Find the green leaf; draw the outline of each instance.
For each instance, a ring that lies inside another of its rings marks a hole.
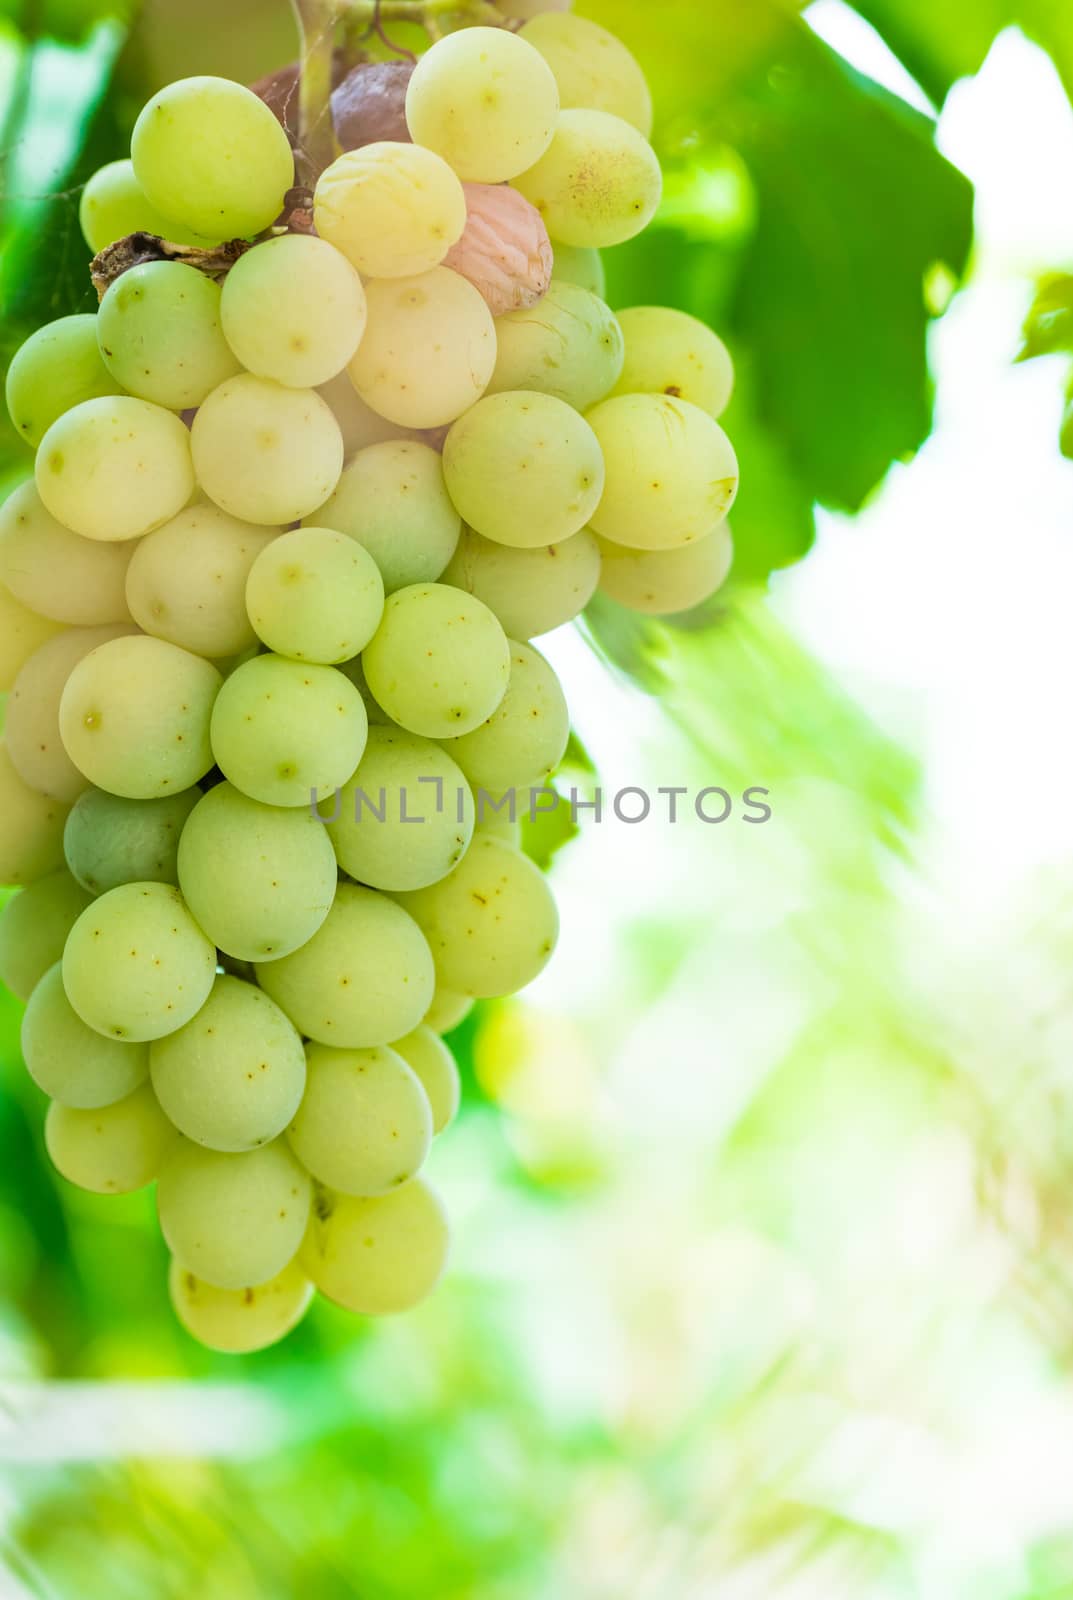
[[[1025,320],[1022,331],[1023,343],[1017,359],[1021,361],[1060,352],[1073,352],[1073,276],[1056,272],[1041,279],[1036,296]]]

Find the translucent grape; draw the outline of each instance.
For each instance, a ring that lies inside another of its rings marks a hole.
[[[547,661],[530,645],[511,641],[511,674],[506,694],[491,717],[476,730],[445,742],[445,747],[475,788],[498,794],[513,788],[537,787],[558,765],[566,750],[570,728],[569,710],[559,680]]]
[[[130,615],[125,596],[125,579],[135,543],[116,544],[87,539],[66,529],[44,507],[34,482],[29,481],[13,491],[0,509],[0,577],[14,596],[33,611],[62,622],[87,625],[129,620]]]
[[[414,1176],[426,1160],[433,1133],[431,1106],[419,1079],[399,1054],[386,1047],[346,1051],[312,1043],[307,1048],[309,1086],[287,1134],[292,1150],[314,1178],[344,1194],[369,1196],[386,1194]]]
[[[433,963],[428,946],[416,923],[394,901],[371,890],[342,881],[329,915],[314,937],[301,949],[279,960],[257,966],[258,983],[279,1003],[302,1033],[315,1041],[343,1048],[366,1048],[386,1044],[417,1027],[428,1008],[434,987]]]
[[[587,416],[603,452],[607,476],[603,495],[590,520],[592,528],[604,538],[634,548],[657,550],[673,549],[703,537],[727,515],[738,488],[738,465],[731,443],[719,425],[706,413],[685,401],[654,395],[625,395],[605,400]]]
[[[64,691],[76,667],[96,648],[133,631],[128,624],[111,624],[93,628],[70,629],[43,644],[20,669],[8,701],[5,733],[9,756],[25,783],[70,805],[87,786],[88,778],[72,760],[61,737],[60,712]]]
[[[147,1079],[149,1068],[149,1046],[145,1043],[129,1043],[105,1037],[88,1027],[72,1008],[64,990],[61,961],[57,961],[40,980],[29,999],[21,1026],[21,1046],[27,1069],[38,1087],[59,1104],[87,1111],[114,1104],[134,1092]]]
[[[328,1191],[319,1192],[298,1261],[320,1291],[343,1308],[360,1315],[381,1315],[408,1311],[433,1292],[445,1267],[449,1245],[447,1217],[438,1195],[420,1176],[389,1195],[375,1198],[350,1197]]]
[[[247,615],[245,599],[247,578],[257,557],[277,536],[280,529],[261,527],[236,519],[209,502],[199,502],[187,508],[137,544],[127,576],[126,593],[132,615],[144,631],[198,655],[217,659],[238,654],[256,642],[256,635]]]
[[[251,569],[246,588],[247,613],[259,637],[272,650],[301,661],[330,664],[350,659],[362,650],[378,627],[384,607],[384,584],[373,556],[351,538],[328,527],[306,527],[283,535],[260,554]]]
[[[72,927],[63,955],[63,984],[73,1008],[86,1024],[105,1036],[138,1042],[162,1037],[187,1023],[207,1000],[215,977],[216,951],[194,920],[176,887],[162,884],[140,883],[119,886],[96,899]]]
[[[84,238],[94,254],[102,251],[106,246],[137,232],[145,232],[178,244],[202,246],[209,241],[177,222],[164,217],[150,203],[135,176],[132,161],[125,159],[106,164],[90,178],[83,189],[79,207],[79,219]]]
[[[131,267],[110,285],[101,303],[97,321],[97,333],[102,359],[118,383],[137,397],[175,411],[196,407],[224,380],[242,370],[221,329],[221,286],[194,268],[177,262],[157,261]]]
[[[545,12],[527,23],[520,36],[538,50],[550,66],[557,83],[562,107],[596,109],[614,114],[633,125],[646,139],[651,136],[653,117],[652,99],[642,68],[621,40],[593,21],[568,13]]]
[[[699,605],[719,590],[729,573],[733,558],[733,547],[728,525],[723,523],[692,543],[675,549],[655,551],[632,549],[601,540],[602,561],[601,590],[619,603],[646,614],[663,615],[685,612]]]
[[[298,1264],[291,1263],[266,1283],[243,1289],[220,1289],[206,1283],[173,1259],[169,1269],[169,1293],[176,1316],[190,1335],[207,1348],[227,1354],[249,1354],[279,1343],[302,1320],[314,1294],[313,1285]]]
[[[0,911],[0,982],[20,1000],[27,1001],[44,974],[61,958],[68,933],[81,913],[90,903],[91,897],[66,870],[60,870],[38,880],[9,899]]]
[[[234,264],[225,280],[222,297],[223,328],[230,346],[248,371],[291,387],[312,388],[329,381],[343,371],[357,349],[366,325],[366,298],[360,277],[348,260],[323,239],[286,233],[257,244]]]
[[[52,423],[73,407],[90,399],[122,394],[123,388],[102,361],[97,340],[97,318],[90,313],[65,316],[36,330],[17,350],[8,368],[5,390],[7,407],[13,426],[28,444],[37,446]]]
[[[319,386],[318,392],[332,410],[342,434],[345,454],[348,459],[360,450],[383,441],[403,439],[420,439],[420,430],[406,428],[389,420],[373,410],[358,394],[348,372],[345,371],[325,385]]]
[[[63,832],[67,809],[65,805],[28,787],[23,781],[11,760],[5,740],[0,740],[0,814],[3,818],[3,828],[0,832],[0,885],[29,884],[63,867]]]
[[[269,380],[246,374],[225,381],[201,406],[193,422],[191,441],[198,480],[208,497],[233,516],[255,524],[278,525],[302,520],[334,491],[344,462],[342,436],[332,411],[314,390],[286,388]]]
[[[602,258],[595,247],[573,246],[553,241],[554,261],[552,282],[572,283],[602,298],[606,298],[606,273]]]
[[[322,173],[315,190],[314,219],[318,234],[343,254],[365,277],[396,278],[421,274],[438,265],[466,227],[466,201],[460,180],[443,159],[433,151],[414,144],[384,141],[347,151]]]
[[[473,1009],[475,1001],[472,996],[464,995],[448,989],[437,983],[432,1002],[422,1024],[439,1035],[450,1032],[462,1023]]]
[[[441,155],[461,178],[488,183],[503,181],[529,169],[549,146],[559,109],[559,96],[553,73],[538,52],[510,31],[475,26],[439,39],[417,63],[407,90],[406,119],[414,140]]]
[[[214,757],[230,783],[252,798],[277,807],[309,805],[311,793],[333,789],[348,778],[361,758],[367,735],[367,719],[361,695],[346,678],[332,667],[295,662],[277,655],[260,655],[243,664],[225,681],[212,712],[211,735]]]
[[[361,449],[344,470],[333,496],[308,521],[342,532],[365,547],[378,564],[387,594],[412,584],[436,581],[456,549],[462,522],[446,491],[441,457],[437,451],[417,442],[390,440]]]
[[[561,281],[552,283],[544,297],[535,306],[506,314],[497,320],[498,357],[488,393],[516,390],[538,391],[556,397],[583,412],[611,391],[622,369],[624,354],[623,337],[615,316],[601,299],[584,289]]]
[[[200,801],[183,831],[178,858],[179,883],[194,916],[219,949],[240,960],[269,960],[288,954],[306,944],[326,918],[336,892],[337,867],[326,829],[308,810],[271,807],[251,799],[224,782],[213,787]]]
[[[625,362],[613,394],[664,394],[687,401],[718,419],[730,401],[734,382],[733,364],[726,346],[707,325],[684,312],[669,307],[634,307],[618,314],[625,341]]]
[[[62,1176],[77,1187],[99,1194],[131,1193],[154,1182],[175,1140],[175,1132],[158,1105],[150,1085],[144,1084],[122,1099],[95,1109],[81,1109],[53,1102],[45,1117],[45,1143],[51,1161]]]
[[[599,443],[587,421],[561,400],[529,390],[486,397],[455,423],[445,442],[443,464],[449,495],[466,522],[484,537],[519,548],[534,548],[567,539],[584,527],[599,503],[604,483],[604,467]]]
[[[445,585],[412,585],[388,597],[382,624],[363,654],[368,687],[389,716],[408,731],[439,739],[473,730],[489,717],[505,694],[510,668],[509,644],[495,616],[477,599]]]
[[[599,110],[568,110],[561,113],[555,135],[545,155],[514,182],[517,189],[542,213],[552,239],[574,246],[602,248],[622,243],[640,233],[653,218],[662,195],[662,175],[653,149],[636,129],[620,118]]]
[[[196,787],[157,799],[128,799],[91,787],[80,795],[68,816],[64,831],[64,851],[71,874],[94,896],[125,883],[156,882],[178,885],[177,856],[180,837],[186,822],[202,795]]]
[[[543,634],[572,620],[585,608],[595,591],[600,576],[600,552],[594,535],[584,529],[570,538],[553,545],[519,549],[488,540],[465,527],[455,554],[442,575],[444,582],[476,596],[495,613],[509,638],[524,640]]]
[[[50,426],[40,445],[36,461],[37,486],[45,506],[63,525],[86,537],[108,541],[122,541],[143,535],[176,514],[187,502],[194,488],[189,432],[176,414],[140,399],[122,396],[88,400],[75,406]]]
[[[139,635],[117,638],[92,650],[70,673],[60,704],[59,726],[65,749],[78,769],[95,786],[131,799],[148,799],[187,790],[208,772],[214,761],[209,739],[210,718],[222,676],[212,664],[161,639]]]
[[[440,1134],[454,1119],[459,1109],[461,1090],[459,1071],[451,1050],[430,1026],[422,1025],[404,1038],[395,1042],[390,1048],[403,1058],[421,1082],[431,1106],[434,1136]]]
[[[12,593],[4,583],[0,582],[0,694],[10,690],[19,671],[24,663],[40,646],[62,629],[60,624],[25,607]]]
[[[157,1190],[158,1215],[166,1243],[180,1264],[217,1289],[244,1289],[263,1285],[284,1271],[296,1255],[309,1219],[311,1182],[282,1139],[250,1152],[234,1154],[209,1150],[182,1138],[173,1145],[159,1175]]]

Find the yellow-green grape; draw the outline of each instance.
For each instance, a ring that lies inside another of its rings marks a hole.
[[[303,1239],[310,1212],[311,1182],[282,1139],[249,1152],[227,1153],[210,1150],[181,1138],[172,1147],[160,1173],[157,1188],[158,1215],[165,1241],[179,1263],[216,1288],[237,1290],[257,1287],[278,1276],[293,1260]]]
[[[257,634],[269,649],[301,661],[332,664],[353,658],[364,648],[380,623],[384,604],[384,584],[377,564],[368,550],[347,536],[328,527],[305,527],[283,535],[261,553],[251,568],[246,587],[247,612]]]
[[[0,694],[10,690],[19,671],[24,663],[41,645],[61,631],[61,624],[26,607],[16,598],[5,584],[0,581]]]
[[[115,639],[92,650],[70,673],[60,704],[59,725],[64,747],[77,768],[95,786],[132,799],[147,799],[178,793],[193,786],[214,764],[209,737],[210,719],[222,678],[213,664],[161,639],[139,635]]]
[[[66,529],[45,509],[33,480],[16,488],[0,509],[0,577],[17,600],[39,614],[65,623],[88,625],[130,620],[125,594],[126,573],[135,546],[133,542],[118,544],[87,539]]]
[[[242,370],[221,329],[221,286],[194,268],[180,263],[159,261],[132,266],[110,285],[101,303],[97,319],[97,335],[102,358],[111,374],[124,389],[144,400],[175,411],[196,407],[224,380]]]
[[[475,1002],[474,997],[450,990],[437,983],[432,1002],[423,1021],[423,1025],[440,1035],[451,1032],[465,1020],[473,1009]]]
[[[245,607],[246,583],[255,560],[280,531],[240,521],[207,501],[188,507],[137,544],[126,578],[126,597],[135,620],[144,631],[198,655],[216,659],[239,654],[257,641]]]
[[[458,1068],[451,1050],[431,1026],[422,1025],[404,1038],[393,1043],[391,1049],[403,1058],[421,1082],[431,1106],[434,1137],[444,1131],[457,1115],[461,1097],[461,1086]]]
[[[88,181],[83,189],[79,207],[79,219],[84,238],[93,252],[98,253],[109,245],[136,232],[145,232],[178,244],[203,246],[210,241],[157,211],[149,202],[134,173],[133,163],[128,159],[113,161],[99,169]]]
[[[38,491],[47,509],[66,527],[88,538],[118,542],[141,536],[176,514],[188,502],[194,487],[189,433],[175,413],[134,397],[118,396],[89,400],[75,406],[50,426],[38,449],[35,468]]]
[[[519,812],[519,797],[512,790],[500,795],[486,789],[480,791],[477,798],[477,821],[475,829],[475,836],[496,838],[518,851],[521,847],[521,816]],[[521,804],[526,805],[526,799],[522,797]]]
[[[292,1150],[315,1179],[344,1194],[366,1196],[383,1195],[412,1179],[426,1160],[433,1133],[431,1105],[419,1079],[401,1056],[386,1046],[364,1049],[338,1049],[318,1044],[307,1045],[308,1075],[307,1091],[287,1133]]]
[[[134,1092],[146,1080],[149,1070],[149,1046],[145,1043],[130,1043],[105,1037],[86,1025],[72,1008],[63,985],[62,964],[58,959],[38,982],[28,1001],[21,1028],[21,1048],[27,1068],[36,1085],[53,1100],[69,1107],[89,1111],[113,1104]]]
[[[152,97],[139,115],[132,135],[131,154],[136,179],[154,208],[208,238],[219,239],[252,235],[268,227],[282,211],[284,196],[294,181],[294,160],[288,138],[272,111],[253,92],[230,80],[201,76],[172,82]]]
[[[216,951],[193,918],[177,888],[161,883],[132,883],[109,890],[84,911],[69,933],[63,956],[63,984],[73,1008],[87,1025],[108,1037],[138,1042],[160,1038],[183,1026],[206,1002],[215,979]]]
[[[87,1191],[107,1195],[129,1193],[146,1187],[156,1179],[177,1135],[158,1105],[150,1085],[143,1084],[120,1100],[94,1109],[84,1109],[53,1102],[46,1115],[44,1129],[46,1147],[53,1165],[66,1180]]]
[[[506,694],[494,713],[481,727],[465,735],[445,742],[445,747],[474,787],[497,795],[509,789],[536,787],[558,766],[566,750],[570,728],[569,710],[559,680],[548,662],[531,645],[511,641],[511,674]]]
[[[324,1190],[318,1191],[309,1225],[299,1253],[299,1262],[321,1292],[344,1309],[362,1315],[381,1315],[409,1311],[433,1292],[445,1268],[449,1246],[449,1228],[441,1199],[420,1176],[389,1195],[364,1199]]]
[[[554,396],[583,412],[611,391],[621,371],[624,355],[623,337],[615,316],[602,300],[585,289],[561,281],[552,283],[544,297],[534,306],[501,316],[496,322],[498,357],[488,392],[492,394],[512,390],[537,391]]]
[[[65,805],[28,787],[23,781],[11,760],[5,740],[0,740],[0,815],[3,819],[3,827],[0,831],[0,885],[26,885],[63,867],[63,831],[68,809]]]
[[[390,595],[386,603],[383,622],[362,656],[370,692],[396,724],[428,738],[444,738],[471,731],[490,716],[505,694],[510,668],[509,644],[498,620],[482,602],[447,585],[413,585]]]
[[[189,1139],[210,1149],[229,1152],[249,1151],[267,1144],[284,1131],[300,1106],[306,1082],[306,1062],[301,1040],[290,1021],[273,1001],[257,987],[232,976],[218,976],[206,1004],[184,1027],[150,1045],[150,1071],[155,1094],[171,1122]]]
[[[691,610],[717,592],[726,580],[733,561],[733,545],[728,525],[724,522],[689,545],[670,550],[651,551],[628,548],[601,540],[602,566],[600,589],[611,598],[633,610],[651,615],[667,615]]]
[[[488,539],[519,548],[534,548],[567,539],[584,528],[599,503],[604,484],[604,466],[599,442],[588,422],[562,400],[530,390],[487,396],[457,421],[448,435],[442,456],[449,495],[466,523]]]
[[[211,734],[213,755],[227,779],[249,797],[277,807],[308,806],[318,791],[331,790],[347,780],[364,751],[368,726],[364,703],[355,687],[333,667],[297,662],[272,654],[255,657],[236,669],[223,684],[212,713]]]
[[[9,899],[0,911],[0,982],[20,1000],[26,1001],[49,968],[60,960],[69,931],[92,898],[67,870],[60,870],[38,880]]]
[[[531,168],[550,144],[559,108],[559,94],[551,69],[535,49],[507,30],[474,26],[439,39],[417,63],[406,93],[406,118],[413,141],[439,153],[462,179],[488,183],[505,181]]]
[[[496,998],[512,994],[534,980],[549,961],[559,933],[556,905],[544,877],[530,860],[496,838],[478,834],[462,861],[447,878],[429,888],[396,897],[401,905],[413,916],[429,942],[436,965],[437,980],[453,990],[480,998]]]
[[[340,428],[347,460],[368,446],[390,440],[409,439],[421,440],[420,431],[407,428],[390,421],[376,412],[359,396],[348,371],[344,371],[326,384],[318,387],[318,393],[330,407]]]
[[[547,632],[576,618],[588,603],[596,589],[600,572],[600,555],[595,537],[586,529],[555,544],[520,550],[488,539],[464,527],[456,552],[442,576],[444,582],[476,596],[495,613],[509,638],[526,640]]]
[[[561,113],[553,140],[545,155],[513,184],[541,213],[553,239],[575,246],[602,248],[622,243],[638,235],[654,217],[663,191],[660,165],[650,145],[634,127],[617,116],[599,110],[569,110]]]
[[[292,1262],[266,1283],[243,1289],[220,1289],[206,1283],[173,1259],[169,1268],[169,1293],[176,1316],[188,1333],[208,1349],[227,1354],[247,1354],[261,1351],[279,1342],[301,1322],[313,1297],[314,1286],[298,1265]]]
[[[562,109],[583,108],[600,110],[614,114],[633,125],[646,139],[651,135],[653,119],[652,98],[642,68],[621,40],[593,21],[568,13],[546,12],[528,21],[520,35],[544,57],[556,78]]]
[[[552,282],[570,283],[587,290],[603,299],[606,295],[606,273],[603,261],[597,249],[593,247],[567,245],[558,241],[553,241],[554,260]]]
[[[463,856],[472,836],[474,821],[473,799],[464,775],[452,757],[434,743],[397,727],[371,727],[365,752],[354,774],[336,795],[322,805],[322,815],[332,819],[326,828],[341,866],[354,879],[373,888],[390,891],[421,888],[444,877]]]
[[[625,361],[612,394],[664,394],[685,400],[718,419],[728,405],[734,386],[734,368],[725,344],[706,324],[682,311],[665,307],[634,307],[618,314],[625,342]]]
[[[86,400],[123,393],[123,387],[103,363],[97,341],[97,318],[92,314],[74,314],[45,325],[29,337],[16,352],[8,369],[5,389],[7,408],[13,425],[23,439],[32,446],[37,446],[50,426],[68,410]]]
[[[233,516],[262,526],[298,522],[326,500],[336,487],[343,464],[343,438],[332,411],[314,390],[288,388],[264,378],[245,374],[229,379],[212,393],[197,412],[190,434],[197,479],[210,499]]]
[[[321,175],[315,190],[314,219],[318,234],[368,278],[397,278],[421,274],[438,265],[465,229],[467,210],[461,182],[441,156],[416,144],[383,141],[345,152]]]
[[[260,243],[240,257],[225,278],[222,295],[223,328],[231,348],[248,371],[291,387],[313,388],[341,374],[360,343],[366,325],[366,298],[360,277],[348,260],[322,238],[286,233]]]
[[[482,296],[466,279],[446,268],[438,267],[416,277],[371,281],[367,286],[369,321],[364,338],[347,370],[357,391],[372,409],[394,422],[410,428],[433,428],[449,423],[481,397],[493,373],[496,357],[496,336],[492,315]]]
[[[95,649],[133,631],[128,624],[111,624],[93,628],[70,629],[43,644],[21,668],[8,700],[5,733],[9,756],[26,785],[71,805],[90,780],[71,759],[61,735],[60,708],[67,683],[76,667]]]
[[[391,439],[361,449],[345,468],[333,496],[309,520],[344,533],[367,549],[379,568],[387,594],[412,584],[437,580],[457,547],[462,522],[447,493],[440,454],[423,443]]]
[[[306,1037],[342,1048],[366,1048],[386,1044],[410,1031],[423,1018],[431,1000],[434,984],[433,963],[426,940],[412,918],[392,900],[372,890],[342,881],[329,915],[311,941],[293,954],[256,968],[259,983],[277,1002]]]
[[[605,400],[587,415],[602,450],[607,474],[603,495],[590,520],[592,528],[605,539],[634,548],[652,550],[674,549],[700,539],[726,517],[738,490],[738,463],[729,439],[718,423],[689,402],[656,395],[624,395]]]
[[[252,800],[227,783],[220,783],[201,798],[184,829],[178,851],[179,882],[194,917],[220,950],[237,959],[268,961],[291,953],[309,941],[327,916],[336,892],[337,866],[325,826],[305,808],[281,809]]]
[[[177,857],[180,837],[186,822],[202,796],[197,787],[157,799],[129,799],[92,787],[80,795],[69,813],[64,830],[64,850],[70,872],[91,895],[98,895],[125,883],[150,882],[178,884]]]

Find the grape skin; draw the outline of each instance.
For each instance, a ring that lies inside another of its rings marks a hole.
[[[526,640],[553,630],[578,616],[595,593],[600,574],[600,552],[595,536],[586,529],[556,544],[519,549],[486,539],[469,528],[464,528],[456,552],[442,575],[444,582],[477,596],[495,613],[509,638]]]
[[[90,314],[76,314],[59,319],[39,329],[26,340],[12,358],[6,377],[5,391],[7,407],[14,427],[28,444],[36,447],[52,423],[74,406],[86,400],[121,394],[125,391],[102,360],[97,339],[97,318]]]
[[[357,349],[365,329],[367,313],[365,291],[355,268],[323,239],[291,234],[267,239],[241,257],[228,274],[222,291],[221,312],[224,335],[242,365],[255,374],[295,388],[313,388],[328,382],[342,372]]]
[[[437,1193],[419,1176],[387,1196],[375,1198],[350,1197],[325,1190],[320,1191],[297,1259],[319,1290],[344,1308],[361,1315],[385,1315],[409,1310],[432,1293],[444,1270],[450,1243],[445,1211]]]
[[[489,717],[505,695],[510,671],[509,645],[499,622],[483,603],[444,584],[410,586],[388,597],[381,626],[365,650],[363,660],[368,687],[389,716],[408,731],[431,738],[441,738],[472,731]]]
[[[180,419],[171,412],[144,400],[122,396],[84,400],[53,422],[41,440],[35,464],[37,486],[44,505],[61,524],[88,538],[117,542],[141,536],[174,516],[187,503],[195,487],[189,434]]]
[[[197,787],[157,799],[130,799],[91,787],[81,794],[67,817],[64,833],[64,849],[70,873],[93,896],[129,882],[162,882],[178,885],[177,861],[180,836],[201,795]]]
[[[386,1046],[346,1051],[312,1043],[307,1046],[308,1085],[287,1134],[293,1152],[316,1180],[346,1195],[375,1196],[389,1193],[413,1177],[426,1160],[433,1134],[432,1108],[421,1082],[402,1056]]]
[[[76,1186],[100,1194],[130,1193],[150,1185],[158,1175],[176,1136],[148,1084],[144,1084],[116,1103],[93,1109],[81,1109],[53,1101],[45,1118],[45,1141],[50,1160],[63,1177]]]
[[[119,544],[87,539],[67,529],[47,511],[32,480],[13,491],[0,509],[0,576],[11,594],[32,611],[60,622],[84,626],[131,620],[125,590],[127,571],[136,546],[134,541]]]
[[[63,984],[62,963],[58,960],[39,981],[30,996],[21,1026],[21,1047],[27,1068],[37,1087],[58,1103],[78,1110],[94,1110],[118,1102],[134,1092],[149,1076],[149,1047],[145,1042],[133,1043],[106,1038],[85,1024],[70,1004]]]
[[[0,982],[20,1000],[27,1001],[43,976],[62,956],[66,939],[74,923],[91,902],[92,897],[68,871],[62,869],[37,880],[11,897],[0,910]]]
[[[169,1268],[169,1293],[176,1316],[191,1336],[210,1349],[227,1354],[247,1354],[260,1351],[280,1341],[301,1321],[309,1306],[314,1292],[313,1285],[295,1261],[266,1283],[243,1289],[218,1289],[205,1282],[173,1259]]]
[[[601,248],[626,242],[644,229],[655,214],[662,194],[662,178],[658,160],[648,143],[634,127],[617,116],[598,110],[566,110],[561,113],[554,137],[544,157],[514,180],[514,186],[542,213],[551,237],[572,246]]]

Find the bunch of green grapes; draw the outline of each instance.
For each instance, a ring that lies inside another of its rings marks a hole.
[[[660,202],[650,97],[637,61],[611,34],[560,9],[528,5],[522,29],[471,26],[439,39],[401,80],[391,139],[364,139],[321,172],[308,221],[288,227],[284,202],[296,176],[290,139],[268,105],[239,84],[206,76],[168,84],[140,113],[127,160],[110,163],[85,186],[80,215],[101,296],[98,314],[65,317],[32,335],[9,366],[6,403],[34,465],[0,509],[0,690],[9,694],[0,752],[0,881],[18,889],[0,913],[0,978],[26,1006],[21,1038],[28,1071],[49,1100],[44,1141],[60,1174],[96,1194],[155,1186],[176,1314],[194,1336],[220,1351],[259,1350],[296,1326],[316,1290],[360,1315],[404,1311],[432,1291],[445,1266],[449,1230],[424,1163],[459,1108],[459,1072],[445,1038],[475,1003],[512,994],[538,977],[556,946],[557,910],[543,874],[518,847],[516,829],[482,821],[482,799],[548,783],[567,749],[570,713],[554,670],[530,641],[578,617],[596,591],[649,614],[689,609],[719,588],[731,562],[725,518],[738,484],[734,453],[718,422],[733,385],[729,356],[716,334],[678,311],[607,306],[600,249],[638,234]],[[158,261],[121,243],[134,232],[167,241]]]

